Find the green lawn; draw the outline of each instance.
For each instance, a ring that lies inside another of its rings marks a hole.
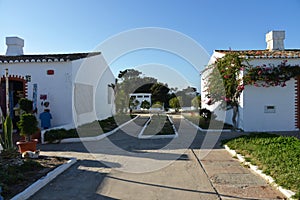
[[[222,142],[232,149],[245,156],[245,159],[253,164],[258,166],[265,174],[269,175],[274,178],[275,182],[285,188],[296,192],[295,198],[300,198],[300,140],[294,137],[287,137],[264,133],[254,133],[247,136],[243,136]]]
[[[60,140],[68,138],[89,137],[94,137],[113,130],[119,126],[120,125],[130,120],[136,116],[137,115],[119,115],[121,114],[110,117],[109,117],[105,119],[85,124],[73,129],[65,130],[67,129],[60,129],[50,130],[45,132],[45,141],[50,142],[50,143],[56,141],[56,140]]]

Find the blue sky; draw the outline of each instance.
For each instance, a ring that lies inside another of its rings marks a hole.
[[[130,29],[146,27],[158,27],[170,29],[183,33],[197,42],[211,55],[214,49],[266,49],[265,34],[271,30],[286,30],[285,48],[300,48],[300,11],[300,0],[257,0],[247,1],[229,0],[225,1],[201,0],[180,0],[87,0],[51,0],[46,1],[34,0],[23,1],[9,0],[0,0],[0,54],[6,54],[5,36],[18,36],[25,39],[24,53],[30,54],[39,53],[64,53],[93,51],[97,45],[114,35]],[[112,64],[112,69],[115,74],[122,69],[150,63],[156,63],[167,65],[184,77],[193,86],[197,87],[200,80],[198,72],[186,62],[168,54],[154,51],[127,54]],[[173,86],[176,82],[169,77],[169,85]],[[163,79],[164,74],[152,71],[157,74]]]

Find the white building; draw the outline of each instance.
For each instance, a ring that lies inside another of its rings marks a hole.
[[[135,109],[137,110],[141,110],[141,105],[143,101],[148,101],[150,104],[151,107],[151,93],[132,93],[128,95],[131,97],[129,98],[133,100],[133,102],[136,101],[138,101],[138,104],[137,104]]]
[[[17,37],[6,37],[7,50],[6,55],[0,55],[0,70],[1,74],[0,103],[2,109],[4,113],[6,112],[5,105],[6,105],[5,92],[5,69],[8,69],[9,77],[10,109],[12,110],[17,103],[21,95],[35,101],[37,109],[37,117],[44,109],[43,103],[47,101],[50,103],[50,111],[52,115],[52,127],[69,124],[74,124],[74,119],[78,125],[94,120],[94,118],[102,119],[111,116],[114,112],[114,104],[113,89],[107,85],[115,82],[115,79],[105,60],[100,52],[63,54],[49,54],[23,55],[24,40]],[[88,79],[92,78],[93,71],[97,71],[98,81],[98,85],[81,84],[81,79],[77,84],[78,71]],[[94,115],[86,113],[95,113]]]
[[[267,87],[269,88],[251,86],[247,85],[241,95],[240,98],[238,123],[238,127],[246,131],[290,131],[299,130],[300,124],[300,82],[295,78],[287,82],[285,87]],[[285,31],[272,31],[266,34],[267,50],[243,50],[239,51],[225,50],[215,50],[209,62],[209,65],[215,62],[217,57],[218,58],[222,57],[228,53],[232,52],[236,52],[248,59],[250,66],[259,66],[273,64],[276,66],[285,60],[287,60],[287,64],[294,65],[300,65],[300,49],[284,49]],[[219,120],[225,117],[225,122],[231,124],[232,111],[230,110],[226,112],[220,110],[217,104],[211,105],[207,105],[208,100],[205,96],[205,76],[202,76],[202,80],[201,85],[202,89],[201,93],[202,99],[202,106],[214,111],[218,116]]]

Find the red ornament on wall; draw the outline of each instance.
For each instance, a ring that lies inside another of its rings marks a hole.
[[[47,75],[54,75],[54,70],[47,70]]]

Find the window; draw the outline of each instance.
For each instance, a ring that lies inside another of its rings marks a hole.
[[[275,113],[276,111],[276,107],[273,105],[266,105],[264,108],[264,113]]]

